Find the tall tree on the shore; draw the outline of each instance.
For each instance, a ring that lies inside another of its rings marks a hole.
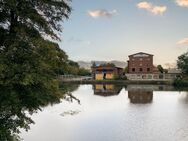
[[[178,68],[182,70],[183,73],[188,75],[188,52],[187,52],[183,54],[178,57],[177,64]]]
[[[23,128],[28,129],[29,124],[33,122],[24,114],[27,109],[29,114],[33,110],[41,109],[39,106],[44,105],[48,104],[46,101],[54,99],[56,102],[60,96],[61,92],[58,88],[58,84],[56,79],[58,74],[61,70],[62,66],[67,63],[68,57],[64,51],[59,48],[58,44],[48,40],[50,38],[56,40],[60,40],[57,33],[63,31],[61,26],[64,19],[68,18],[71,11],[69,0],[0,0],[0,90],[1,88],[0,99],[1,102],[0,107],[0,140],[6,141],[15,140],[14,135],[19,132],[18,128]],[[10,102],[6,99],[10,98]],[[25,104],[29,104],[28,108]],[[23,103],[23,106],[18,106]],[[5,98],[6,102],[3,102]],[[38,106],[34,106],[38,104],[40,105]]]
[[[60,40],[57,33],[62,31],[62,23],[64,19],[68,18],[71,11],[70,4],[70,0],[60,0],[56,1],[52,0],[1,0],[0,3],[0,85],[10,85],[13,87],[29,87],[35,85],[39,88],[40,91],[43,90],[52,94],[57,90],[57,84],[55,81],[56,76],[58,73],[60,67],[65,63],[68,58],[64,51],[59,48],[58,44],[54,43],[51,41],[47,40],[47,38],[55,39],[56,40]]]

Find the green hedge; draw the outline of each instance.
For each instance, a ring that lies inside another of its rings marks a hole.
[[[176,87],[188,87],[188,80],[186,79],[178,78],[177,77],[174,81],[173,85]]]

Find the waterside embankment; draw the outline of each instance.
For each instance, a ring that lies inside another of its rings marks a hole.
[[[80,84],[126,84],[124,85],[133,84],[138,84],[142,85],[142,84],[146,85],[144,84],[160,85],[173,85],[173,80],[60,80],[59,79],[60,83],[65,83]]]

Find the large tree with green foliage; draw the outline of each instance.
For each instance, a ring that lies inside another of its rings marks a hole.
[[[177,64],[178,68],[182,70],[183,73],[188,74],[188,52],[187,52],[183,54],[178,57]]]
[[[15,104],[20,102],[33,104],[36,103],[40,103],[47,98],[52,99],[57,99],[57,96],[61,94],[56,78],[58,74],[62,72],[61,68],[67,63],[68,57],[64,51],[60,49],[57,43],[52,42],[52,40],[60,40],[57,33],[62,31],[62,23],[64,19],[68,18],[71,11],[69,0],[0,0],[0,90],[1,88],[0,97],[0,130],[0,140],[9,140],[8,134],[12,134],[17,133],[17,124],[20,123],[19,127],[21,128],[27,126],[25,123],[32,123],[26,116],[26,122],[21,122],[23,121],[18,119],[25,119],[24,114],[20,113],[27,109],[31,109],[23,106],[20,107]],[[9,109],[3,100],[11,95],[11,102],[7,104],[13,104],[13,106]],[[13,123],[12,128],[8,126],[11,122]],[[16,119],[16,123],[11,119]],[[51,41],[46,39],[51,38]],[[40,99],[35,98],[40,96]],[[34,104],[30,107],[33,108]],[[27,101],[24,97],[27,97]],[[37,105],[36,109],[39,109]]]
[[[68,18],[71,11],[70,5],[70,0],[60,0],[56,1],[52,0],[1,0],[0,3],[0,85],[11,85],[14,87],[20,85],[28,86],[33,85],[40,86],[45,89],[54,90],[57,85],[55,78],[59,72],[63,70],[59,69],[65,65],[68,58],[64,51],[59,48],[58,44],[52,42],[45,38],[50,38],[58,40],[57,32],[62,32],[62,27],[61,27],[63,19]]]
[[[62,31],[61,23],[64,18],[68,18],[71,9],[69,5],[69,0],[1,0],[0,3],[0,27],[8,34],[14,34],[20,36],[25,34],[30,35],[26,31],[30,30],[34,30],[39,33],[41,34],[45,34],[54,38],[58,38],[56,33],[54,32],[57,31]],[[28,37],[26,36],[21,36],[26,38]]]

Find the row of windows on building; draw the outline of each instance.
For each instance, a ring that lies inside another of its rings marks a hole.
[[[140,62],[139,66],[143,66],[142,62],[141,64]],[[134,64],[132,64],[132,66],[137,66]],[[148,63],[146,66],[150,66]]]
[[[140,61],[143,61],[143,58],[139,58]],[[150,58],[147,58],[148,61],[150,61]],[[133,59],[130,60],[135,61],[134,57]],[[137,58],[136,60],[138,60]]]
[[[132,68],[132,72],[135,72],[137,70],[134,68]],[[139,71],[142,72],[143,70],[143,68],[139,68]],[[147,72],[150,72],[150,68],[147,68]]]

